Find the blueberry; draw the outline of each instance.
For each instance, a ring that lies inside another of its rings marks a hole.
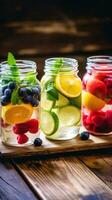
[[[28,95],[24,97],[23,100],[24,103],[31,103],[31,105],[33,100],[32,96]]]
[[[37,97],[40,93],[40,88],[36,87],[38,88],[32,88],[32,92],[34,96],[35,94]]]
[[[80,133],[80,136],[82,140],[88,140],[89,138],[89,132],[85,131],[84,131]]]
[[[11,97],[11,93],[12,93],[11,89],[7,89],[4,91],[4,95],[9,98]]]
[[[39,105],[39,101],[37,99],[33,98],[31,102],[31,104],[34,108],[35,107]]]
[[[8,104],[9,102],[9,98],[8,100],[7,96],[2,96],[1,99],[1,105],[4,106]]]
[[[40,138],[36,138],[34,141],[34,146],[41,146],[42,144],[42,140]]]
[[[8,85],[6,85],[2,87],[2,94],[4,94],[4,92],[8,87]]]
[[[14,89],[16,88],[16,83],[14,82],[9,82],[8,87],[13,90]]]
[[[26,95],[27,89],[28,88],[20,88],[19,91],[19,95],[22,97]]]

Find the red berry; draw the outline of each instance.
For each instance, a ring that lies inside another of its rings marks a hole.
[[[37,119],[32,119],[27,122],[29,128],[29,132],[33,133],[37,133],[39,128],[39,123]]]
[[[0,123],[1,127],[6,128],[10,125],[6,123],[5,123],[2,117],[0,120]]]
[[[15,134],[19,134],[20,135],[26,133],[28,130],[28,124],[26,123],[20,123],[22,124],[17,124],[13,126],[13,130]]]
[[[94,95],[99,98],[104,99],[106,95],[106,87],[104,83],[104,82],[101,81],[97,79],[92,79],[88,81],[87,84],[86,88],[88,92],[92,93]]]
[[[106,113],[106,118],[108,125],[112,132],[112,110],[107,110]]]
[[[97,72],[93,75],[95,79],[98,79],[102,81],[104,80],[105,77],[106,79],[107,73],[103,72]]]
[[[111,100],[112,96],[112,78],[108,77],[109,78],[106,78],[105,77],[104,82],[107,88],[107,98],[110,98]]]
[[[24,134],[22,135],[18,135],[17,139],[18,143],[19,144],[23,144],[27,142],[28,141],[28,137]]]

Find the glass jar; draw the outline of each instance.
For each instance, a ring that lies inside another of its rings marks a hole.
[[[81,89],[82,91],[81,81],[77,74],[78,72],[78,65],[77,60],[69,58],[50,58],[45,61],[45,70],[44,68],[45,75],[42,77],[41,82],[41,100],[40,107],[41,105],[40,120],[40,126],[41,130],[45,135],[48,139],[59,140],[64,140],[71,139],[77,135],[79,130],[80,125],[81,113]]]
[[[91,134],[98,135],[108,135],[112,133],[112,57],[110,56],[94,56],[87,58],[87,68],[86,66],[87,72],[83,78],[83,84],[82,82],[83,87],[82,98],[82,121],[84,126]]]
[[[3,143],[13,146],[24,146],[31,145],[34,141],[38,134],[39,123],[38,118],[38,106],[39,102],[38,97],[40,93],[40,88],[38,80],[36,78],[36,63],[32,61],[24,60],[17,60],[15,65],[8,64],[8,62],[6,61],[1,63],[0,74],[0,79],[1,91],[0,100],[1,106],[0,104],[1,110],[1,135]]]

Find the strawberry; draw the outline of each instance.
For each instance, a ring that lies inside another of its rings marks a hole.
[[[101,81],[97,79],[93,78],[94,79],[90,79],[87,83],[87,86],[86,87],[87,91],[99,98],[104,99],[105,99],[106,94],[107,90],[106,92],[106,87],[104,83],[104,82]]]
[[[108,98],[112,99],[112,78],[110,77],[107,78],[106,79],[105,77],[104,82],[107,88],[107,98]]]
[[[28,137],[24,134],[22,135],[18,135],[17,139],[18,143],[19,144],[23,144],[27,142],[28,141]]]
[[[1,127],[6,128],[10,125],[6,123],[5,123],[2,117],[0,120],[0,123]]]
[[[39,123],[37,119],[32,119],[27,122],[29,132],[32,133],[37,133],[39,128]]]
[[[28,130],[28,126],[27,121],[26,123],[16,124],[13,126],[13,131],[15,134],[19,134],[20,135],[26,133]]]

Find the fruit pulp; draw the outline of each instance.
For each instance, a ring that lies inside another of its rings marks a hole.
[[[97,72],[97,71],[90,75],[85,85],[85,78],[83,81],[83,85],[86,87],[83,87],[82,98],[82,122],[85,128],[91,133],[95,135],[108,135],[112,133],[112,72],[110,71],[106,72],[102,71]]]
[[[45,74],[41,81],[41,98],[40,105],[41,109],[40,114],[40,126],[41,130],[45,135],[48,139],[57,140],[66,140],[71,139],[77,135],[79,130],[80,125],[81,113],[81,89],[82,91],[81,85],[81,81],[78,76],[74,75],[74,73],[72,72],[58,72],[55,76],[47,75]],[[48,84],[51,83],[52,81],[52,84]]]

